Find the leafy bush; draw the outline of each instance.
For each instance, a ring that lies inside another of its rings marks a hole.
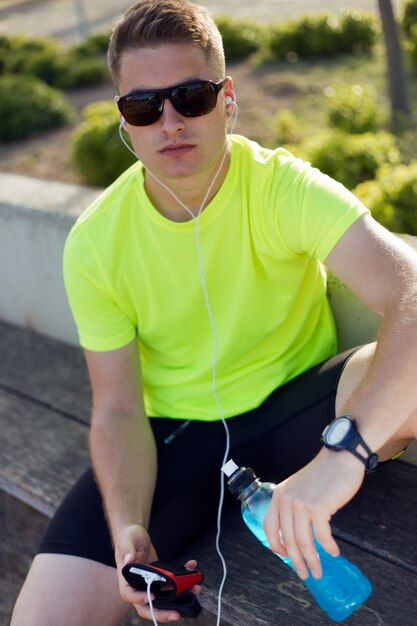
[[[386,166],[382,167],[376,180],[364,182],[353,191],[371,211],[376,220],[392,231],[417,235],[417,160],[411,162],[409,166],[401,164],[394,167]]]
[[[339,42],[339,52],[343,53],[366,54],[372,52],[377,40],[379,33],[378,23],[373,15],[354,11],[350,12],[345,12],[340,19],[341,31]]]
[[[85,56],[79,56],[76,48],[64,53],[53,40],[45,38],[33,38],[20,35],[11,37],[0,36],[0,73],[19,74],[28,74],[41,79],[50,85],[58,88],[65,89],[100,83],[108,76],[107,68],[103,59],[96,55]]]
[[[95,56],[105,55],[106,54],[110,38],[110,32],[104,32],[100,33],[96,33],[89,36],[83,43],[75,45],[71,49],[72,56],[79,58],[89,58]]]
[[[296,117],[290,110],[286,109],[277,113],[274,123],[274,125],[276,132],[276,139],[278,144],[295,144],[301,142],[301,134]]]
[[[36,78],[28,77],[23,81],[21,76],[0,76],[0,141],[7,142],[25,138],[39,133],[44,130],[60,126],[68,122],[72,114],[72,109],[68,101],[62,93],[50,87]]]
[[[411,28],[410,35],[409,39],[405,43],[405,48],[407,52],[411,62],[412,66],[417,70],[417,24]]]
[[[294,20],[284,23],[274,24],[271,28],[268,42],[268,46],[272,57],[277,60],[291,60],[298,57],[305,59],[321,56],[332,56],[344,53],[370,52],[375,44],[377,36],[376,20],[373,16],[359,13],[346,13],[340,17],[324,13],[316,15],[306,15]]]
[[[28,64],[39,56],[43,56],[48,55],[54,57],[58,52],[58,46],[53,40],[43,37],[29,37],[22,35],[10,35],[12,36],[3,35],[0,39],[0,70],[4,73],[11,73],[15,74],[22,73],[28,73]]]
[[[7,35],[0,34],[0,75],[6,72],[6,65],[10,54],[10,50],[11,46],[10,39]]]
[[[63,65],[63,70],[60,76],[58,76],[55,85],[62,89],[69,89],[79,87],[83,87],[98,84],[109,78],[109,74],[106,64],[102,59],[93,57],[89,58],[76,59],[70,54],[65,56],[61,57]]]
[[[402,19],[401,23],[403,31],[406,36],[410,36],[413,28],[417,23],[417,0],[408,0],[404,3]]]
[[[392,165],[400,163],[400,154],[395,142],[395,137],[388,133],[384,132],[355,135],[348,134],[341,131],[328,131],[302,144],[300,150],[296,149],[293,151],[301,156],[308,159],[313,165],[351,189],[355,188],[359,183],[375,178],[380,167],[387,163]]]
[[[341,129],[349,133],[358,133],[371,132],[377,130],[381,122],[381,109],[374,87],[365,85],[348,85],[337,88],[330,88],[325,91],[328,101],[328,119],[331,126]]]
[[[87,183],[100,186],[108,186],[124,171],[135,162],[135,158],[121,142],[118,134],[119,118],[114,104],[107,102],[98,102],[87,106],[83,112],[84,121],[77,127],[72,136],[72,157],[74,164]]]
[[[255,23],[248,20],[239,20],[233,19],[227,16],[220,16],[216,18],[216,23],[222,36],[226,59],[231,60],[241,59],[247,57],[259,49],[261,43],[262,33],[261,27]]]
[[[107,67],[101,58],[86,58],[76,59],[70,54],[52,54],[46,52],[35,56],[30,59],[27,64],[27,73],[43,80],[50,85],[62,89],[68,89],[98,84],[104,81],[108,76]]]

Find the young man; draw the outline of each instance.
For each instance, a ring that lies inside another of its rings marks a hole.
[[[205,10],[186,0],[140,0],[128,11],[113,33],[108,60],[118,90],[121,121],[140,160],[111,186],[78,221],[68,239],[65,254],[65,277],[69,298],[86,356],[93,390],[91,449],[95,480],[89,471],[70,493],[48,529],[16,606],[12,626],[118,625],[133,603],[139,615],[149,618],[145,593],[132,591],[119,572],[124,562],[174,559],[216,516],[219,494],[219,472],[226,446],[221,414],[230,428],[231,456],[236,462],[253,466],[265,480],[279,481],[265,523],[269,543],[275,552],[288,553],[302,579],[310,568],[316,578],[322,573],[313,543],[312,528],[323,547],[333,554],[339,553],[329,526],[330,517],[358,491],[367,468],[395,455],[416,435],[417,376],[417,258],[408,247],[373,221],[365,207],[341,186],[283,150],[269,151],[241,136],[227,137],[227,124],[235,109],[235,91],[225,68],[220,34]],[[376,343],[336,356],[335,330],[327,300],[324,264],[385,319]],[[334,425],[328,443],[361,436],[368,446],[336,451],[321,444],[322,429],[346,412],[355,418]],[[179,618],[175,611],[155,611],[160,623]]]

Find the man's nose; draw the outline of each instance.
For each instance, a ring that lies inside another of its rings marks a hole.
[[[183,117],[174,107],[169,99],[165,99],[163,111],[160,120],[161,128],[165,133],[173,134],[180,131],[184,129],[185,125],[185,121]]]

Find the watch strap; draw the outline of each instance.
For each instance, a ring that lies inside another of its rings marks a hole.
[[[337,422],[337,419],[344,418],[348,420],[352,425],[355,431],[355,438],[349,445],[347,444],[343,446],[334,447],[328,444],[324,441],[325,445],[331,449],[336,450],[346,450],[350,452],[364,464],[366,473],[369,473],[373,471],[377,468],[379,462],[379,458],[377,454],[371,451],[371,450],[362,437],[358,430],[356,420],[348,414],[344,414],[333,420]],[[362,454],[357,448],[361,446],[366,454]]]

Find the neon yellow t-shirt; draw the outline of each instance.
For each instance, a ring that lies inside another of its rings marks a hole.
[[[199,218],[199,231],[207,290],[218,333],[217,392],[225,418],[256,408],[277,387],[336,352],[335,326],[326,296],[326,275],[323,262],[342,234],[367,209],[344,187],[281,148],[272,152],[236,134],[231,139],[231,157],[229,169],[222,186]],[[218,419],[218,411],[211,390],[213,354],[213,333],[202,290],[193,220],[177,223],[162,216],[152,205],[144,189],[143,165],[136,163],[108,188],[76,222],[67,240],[64,257],[66,288],[83,348],[94,351],[109,351],[119,348],[137,338],[140,347],[145,406],[148,415],[212,421]]]

